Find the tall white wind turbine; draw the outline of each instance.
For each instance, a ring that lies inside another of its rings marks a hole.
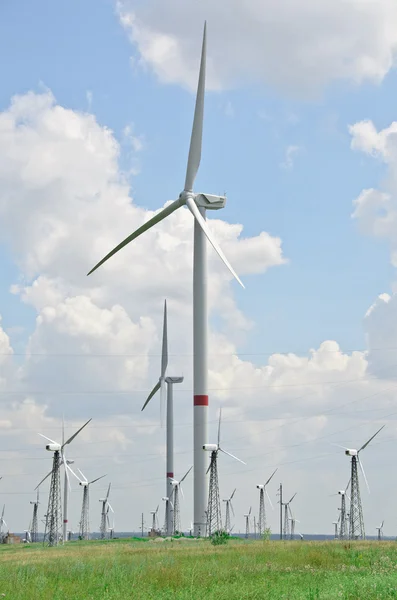
[[[205,513],[206,509],[207,480],[205,453],[201,452],[208,439],[208,361],[207,270],[207,238],[235,279],[244,287],[238,276],[229,263],[209,229],[206,220],[206,210],[217,210],[225,207],[226,197],[193,192],[193,186],[199,168],[201,157],[204,105],[206,61],[206,24],[204,28],[200,68],[194,116],[184,188],[178,198],[146,222],[106,255],[88,274],[94,271],[122,248],[185,204],[194,217],[193,295],[193,335],[194,357],[193,381],[194,429],[194,524],[195,534],[205,531],[206,521]]]
[[[263,536],[265,532],[266,526],[266,519],[265,498],[264,499],[265,493],[272,509],[274,509],[269,495],[266,488],[277,471],[276,469],[269,478],[264,484],[260,484],[256,486],[259,490],[259,511],[258,528],[259,536]]]
[[[161,370],[159,380],[150,393],[142,408],[142,412],[154,395],[160,390],[160,402],[161,422],[163,422],[165,387],[167,384],[166,437],[166,493],[165,516],[165,532],[168,536],[172,534],[173,527],[172,503],[170,500],[173,489],[172,480],[174,476],[174,446],[173,401],[173,388],[174,384],[183,382],[184,377],[167,377],[166,374],[168,363],[168,342],[167,319],[167,304],[165,299],[164,306],[163,328],[162,345]]]

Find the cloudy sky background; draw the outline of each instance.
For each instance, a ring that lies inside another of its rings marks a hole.
[[[361,488],[367,534],[385,519],[385,534],[395,535],[393,453],[397,438],[397,318],[397,131],[396,98],[397,6],[393,0],[298,2],[286,0],[213,1],[174,0],[57,2],[3,2],[0,8],[1,87],[0,92],[0,406],[0,502],[6,504],[5,518],[11,530],[22,531],[29,523],[34,487],[52,465],[37,432],[59,440],[63,412],[68,434],[92,416],[93,421],[69,449],[68,455],[90,479],[106,473],[108,477],[91,488],[91,530],[99,529],[100,497],[111,480],[117,530],[137,530],[143,511],[147,525],[164,492],[164,430],[160,428],[158,398],[142,414],[140,409],[158,376],[163,300],[169,303],[170,374],[186,377],[175,389],[175,475],[182,476],[192,463],[192,218],[183,209],[143,236],[88,279],[85,273],[111,248],[167,202],[176,198],[182,188],[190,133],[203,21],[208,20],[208,88],[202,164],[195,189],[229,195],[225,210],[209,215],[211,229],[247,288],[239,290],[213,252],[209,250],[211,326],[210,353],[210,436],[215,436],[218,411],[222,405],[224,447],[247,462],[246,467],[222,455],[219,466],[222,498],[235,488],[235,530],[244,529],[243,513],[258,510],[257,486],[279,467],[269,491],[274,502],[280,481],[288,497],[298,492],[293,506],[302,533],[331,533],[339,498],[329,497],[349,481],[349,459],[333,443],[359,448],[383,423],[388,425],[362,456],[372,494]],[[187,478],[181,519],[186,530],[192,520],[192,478]],[[82,490],[73,485],[70,522],[77,532]],[[278,532],[278,514],[269,510],[269,525]],[[41,511],[45,511],[48,490],[43,485]]]

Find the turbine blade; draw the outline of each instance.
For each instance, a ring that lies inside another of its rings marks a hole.
[[[179,483],[179,489],[181,493],[183,499],[185,498],[184,495],[183,489],[181,485]]]
[[[167,366],[168,366],[168,343],[167,320],[167,304],[165,299],[164,306],[163,331],[162,344],[162,349],[161,372],[161,378],[165,378]]]
[[[208,474],[210,470],[211,466],[211,461],[206,472],[206,474]]]
[[[230,500],[230,507],[232,511],[233,516],[235,516],[235,514],[233,506]]]
[[[233,498],[236,491],[236,488],[235,488],[231,495],[229,500],[231,501]]]
[[[108,500],[109,495],[111,486],[111,482],[110,481],[108,488],[107,494],[106,496],[106,500]]]
[[[204,27],[200,67],[197,91],[193,124],[192,128],[185,183],[185,191],[192,191],[195,179],[197,174],[201,159],[202,138],[203,128],[204,106],[205,85],[206,65],[206,22]]]
[[[67,469],[70,471],[79,482],[83,482],[82,481],[76,474],[71,467],[67,464],[66,465]]]
[[[38,489],[41,484],[52,474],[52,469],[40,482],[36,487],[35,490]]]
[[[83,482],[87,483],[88,481],[86,477],[78,467],[77,469],[81,475],[83,479]]]
[[[294,499],[297,494],[296,492],[292,497],[288,503],[288,506],[290,502],[291,503],[293,499]]]
[[[221,259],[229,270],[233,276],[244,289],[245,287],[225,256],[218,244],[213,237],[211,233],[205,220],[201,214],[197,206],[192,198],[187,198],[186,203],[187,206],[194,216],[207,238]]]
[[[114,511],[112,507],[108,501],[107,505],[108,503],[108,506],[113,513],[114,513]]]
[[[165,218],[171,214],[181,206],[180,200],[176,200],[171,204],[167,207],[163,209],[146,222],[133,233],[130,235],[112,250],[100,261],[91,269],[87,275],[91,274],[110,258],[125,246],[129,243],[135,239],[140,235]]]
[[[218,431],[218,448],[220,445],[220,439],[221,423],[221,414],[222,410],[220,407],[219,414]]]
[[[265,493],[267,497],[269,502],[272,509],[273,511],[274,509],[274,508],[269,495],[265,487]]]
[[[142,411],[143,411],[151,399],[157,392],[160,388],[160,382],[159,380],[150,393],[141,410]]]
[[[265,484],[264,488],[265,487],[266,487],[273,477],[274,476],[278,469],[276,468],[275,470]]]
[[[93,480],[88,483],[89,485],[92,484],[97,481],[105,477],[106,477],[106,475],[102,475],[104,476],[101,476]]]
[[[69,490],[70,492],[71,490],[70,480],[69,477],[67,460],[63,453],[61,453],[63,465],[64,465],[65,473]]]
[[[179,483],[182,483],[193,468],[193,466],[191,466],[183,477],[180,481]]]
[[[243,464],[246,465],[246,463],[240,459],[238,458],[234,455],[226,451],[221,448],[219,448],[220,451],[226,454]]]
[[[64,416],[62,413],[62,447],[64,444]]]
[[[165,379],[161,377],[160,384],[160,423],[161,427],[164,427],[164,422],[165,404],[166,388]]]
[[[368,491],[368,493],[370,493],[370,489],[369,486],[365,473],[362,463],[359,457],[358,458],[358,462],[364,478]]]
[[[54,444],[58,444],[59,443],[55,441],[40,433],[37,434],[40,435],[40,436]]]
[[[366,443],[358,450],[358,453],[366,447],[385,426],[384,424]]]
[[[66,445],[71,443],[71,442],[88,424],[92,419],[91,417],[87,422],[64,443],[62,444],[62,448]]]

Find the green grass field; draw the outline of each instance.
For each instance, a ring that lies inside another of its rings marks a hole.
[[[0,597],[12,600],[110,599],[182,599],[213,600],[271,599],[358,599],[363,600],[397,598],[397,544],[393,542],[293,542],[231,541],[225,546],[213,546],[207,541],[138,542],[125,539],[109,541],[73,542],[54,548],[46,548],[39,544],[30,546],[0,546]]]

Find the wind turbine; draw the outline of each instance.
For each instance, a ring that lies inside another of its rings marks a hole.
[[[79,481],[79,485],[83,486],[83,498],[81,515],[80,524],[80,531],[79,535],[80,539],[86,540],[90,539],[89,516],[89,493],[90,485],[103,478],[107,476],[105,475],[101,476],[89,482],[80,469],[78,470],[83,479],[81,479],[76,475],[74,474]]]
[[[248,513],[244,515],[246,526],[245,538],[248,538],[250,533],[250,517],[252,508],[251,506]]]
[[[229,498],[222,501],[226,503],[225,516],[225,529],[226,533],[230,534],[231,528],[230,510],[232,512],[233,516],[235,516],[234,509],[233,510],[232,500],[236,491],[236,487]]]
[[[101,513],[100,534],[100,539],[105,539],[106,535],[108,517],[108,513],[109,509],[114,513],[113,509],[108,499],[110,494],[111,482],[109,484],[107,492],[106,497],[98,500],[102,503]]]
[[[152,530],[153,534],[157,532],[158,530],[158,522],[157,515],[159,507],[159,505],[158,505],[155,511],[151,511],[150,513],[152,516]]]
[[[290,529],[289,525],[290,521],[289,519],[290,505],[296,495],[296,492],[287,503],[281,503],[284,507],[284,528],[283,537],[285,541],[290,535]]]
[[[89,419],[82,427],[69,438],[65,443],[63,439],[61,444],[41,434],[37,434],[50,442],[46,447],[47,451],[53,452],[53,466],[51,472],[44,477],[42,481],[37,485],[35,489],[39,487],[45,479],[51,475],[50,489],[45,531],[48,533],[49,546],[57,545],[59,542],[62,515],[61,498],[60,469],[61,461],[65,469],[65,479],[66,485],[70,485],[68,471],[69,470],[75,475],[69,465],[64,453],[64,447],[72,442],[73,440],[92,419]],[[65,493],[64,498],[66,497],[66,503],[65,507],[67,520],[67,493]]]
[[[183,490],[181,485],[188,475],[193,467],[190,467],[183,477],[178,481],[175,479],[171,479],[172,490],[170,498],[171,503],[171,497],[174,505],[170,507],[173,508],[173,513],[172,534],[175,535],[181,532],[180,513],[180,504],[179,491],[183,495]]]
[[[204,444],[202,449],[211,452],[211,460],[207,472],[210,471],[210,477],[208,501],[207,514],[207,526],[206,530],[209,537],[215,532],[222,530],[221,514],[220,499],[218,477],[217,459],[219,451],[233,458],[244,465],[247,464],[232,454],[224,450],[220,445],[221,417],[221,408],[219,412],[218,433],[218,439],[217,444]]]
[[[113,515],[113,519],[112,526],[110,526],[109,511],[110,506],[109,504],[106,513],[107,524],[107,528],[109,532],[109,539],[113,539],[114,535],[115,525],[115,518],[113,509],[112,508]]]
[[[37,496],[36,501],[32,502],[31,500],[30,502],[33,506],[33,512],[31,526],[30,530],[31,534],[31,542],[33,543],[38,542],[38,516],[39,494],[39,488],[37,488]]]
[[[5,521],[4,517],[5,509],[5,505],[4,503],[2,513],[0,519],[0,540],[2,540],[4,536],[3,530],[3,526],[8,527],[6,522]]]
[[[362,463],[359,456],[360,452],[365,449],[368,445],[385,426],[384,424],[374,435],[357,450],[334,444],[344,449],[346,455],[351,457],[350,502],[349,531],[349,539],[365,539],[365,530],[359,485],[358,466],[359,464],[369,493],[369,487]]]
[[[378,531],[378,535],[377,537],[378,541],[381,541],[383,538],[383,531],[384,519],[379,526],[380,527],[376,527],[377,533]]]
[[[334,525],[334,539],[337,540],[338,538],[338,531],[339,519],[338,521],[334,521],[332,524]],[[339,518],[340,520],[340,516],[339,514]]]
[[[121,249],[139,236],[183,206],[187,206],[194,218],[193,285],[193,336],[194,358],[193,380],[194,430],[194,521],[195,535],[205,531],[206,521],[205,515],[207,482],[205,458],[202,449],[208,438],[208,353],[207,276],[207,238],[235,279],[244,287],[238,276],[229,263],[209,229],[206,220],[206,210],[217,210],[225,207],[226,197],[193,192],[193,186],[200,165],[202,141],[204,106],[206,62],[206,23],[204,28],[200,68],[194,116],[184,189],[179,195],[179,198],[157,213],[106,255],[88,274],[89,275]]]
[[[258,528],[259,536],[263,536],[265,532],[266,526],[266,520],[265,501],[264,497],[266,493],[270,505],[273,510],[273,506],[266,488],[269,483],[278,469],[275,470],[265,484],[260,484],[256,486],[259,490],[259,513]]]
[[[163,331],[162,342],[161,371],[159,380],[149,395],[142,408],[143,411],[153,396],[160,390],[160,403],[161,421],[163,421],[165,386],[167,383],[167,409],[166,413],[167,417],[166,430],[166,498],[170,498],[173,490],[171,481],[174,476],[174,455],[173,432],[173,386],[174,384],[183,382],[184,377],[166,377],[166,372],[168,364],[168,344],[167,321],[167,304],[165,299],[164,306]],[[165,531],[166,535],[171,535],[173,527],[172,507],[169,501],[166,501],[165,520]]]

